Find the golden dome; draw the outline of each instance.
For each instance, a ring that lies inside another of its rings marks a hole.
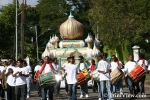
[[[72,39],[76,39],[82,37],[83,33],[84,33],[84,29],[82,24],[74,19],[74,18],[70,12],[70,15],[66,21],[60,26],[60,34],[62,39],[67,39],[65,40],[69,39],[67,40]]]

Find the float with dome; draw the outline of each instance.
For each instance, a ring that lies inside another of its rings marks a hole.
[[[100,48],[101,44],[98,38],[99,38],[97,34],[94,39],[90,34],[88,34],[86,39],[84,40],[79,40],[84,34],[84,28],[82,24],[76,20],[75,19],[71,12],[68,18],[65,22],[61,24],[60,28],[60,32],[61,40],[55,35],[52,36],[46,45],[45,51],[43,52],[42,57],[43,59],[46,56],[48,56],[52,58],[57,58],[59,62],[60,66],[67,62],[67,57],[71,55],[75,57],[76,61],[77,64],[78,62],[78,56],[82,55],[84,58],[86,62],[88,62],[92,59],[96,59],[95,60],[97,64],[98,58],[98,57],[100,54]]]
[[[99,57],[100,53],[100,49],[101,43],[100,43],[98,35],[94,36],[96,37],[94,39],[93,36],[89,34],[88,34],[86,39],[84,40],[80,40],[79,37],[80,39],[83,35],[87,35],[85,34],[84,33],[84,28],[82,24],[76,20],[75,19],[71,12],[68,18],[65,22],[61,24],[60,29],[60,34],[61,40],[55,35],[52,36],[46,45],[45,51],[43,52],[42,57],[43,59],[46,56],[48,56],[52,58],[57,58],[59,62],[60,67],[61,66],[65,63],[67,63],[67,57],[70,56],[74,56],[76,61],[74,62],[78,63],[78,60],[77,60],[80,55],[84,57],[84,58],[87,63],[91,63],[90,62],[93,58],[96,62],[97,64]],[[63,80],[61,83],[61,88],[63,88],[65,87],[65,83]],[[92,86],[92,82],[91,79],[88,83],[88,86]]]

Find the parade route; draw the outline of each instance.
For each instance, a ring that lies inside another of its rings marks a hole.
[[[88,89],[89,93],[89,98],[85,98],[85,97],[81,99],[79,98],[80,94],[80,89],[77,90],[77,99],[80,100],[98,100],[98,93],[93,93],[92,89],[90,88]],[[146,85],[145,88],[146,95],[138,95],[138,98],[133,100],[150,100],[150,86]],[[119,94],[115,96],[114,100],[129,100],[130,99],[131,100],[129,96],[130,96],[128,88],[125,87],[124,90],[124,97],[120,97]],[[41,100],[41,99],[38,95],[38,94],[35,89],[35,85],[32,85],[31,88],[32,89],[31,92],[31,97],[28,99],[26,100]],[[60,93],[60,97],[59,97],[56,98],[55,96],[54,100],[68,100],[68,95],[65,94],[65,89],[61,89]]]

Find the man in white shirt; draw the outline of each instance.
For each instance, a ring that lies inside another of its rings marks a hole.
[[[111,86],[110,81],[110,77],[109,73],[110,65],[106,60],[107,56],[107,53],[104,53],[101,60],[98,62],[98,65],[96,71],[97,69],[100,74],[100,85],[99,89],[101,90],[98,90],[102,92],[99,92],[99,100],[105,100],[106,99],[113,100],[111,92],[111,88],[110,90]],[[105,94],[106,92],[107,89],[107,95],[108,93],[107,97],[108,96],[107,98]]]
[[[67,63],[64,63],[62,66],[62,70],[66,71],[65,70],[65,68],[69,63],[69,61],[70,57],[67,57]],[[65,89],[67,95],[68,93],[68,86],[66,78],[65,79]]]
[[[150,63],[148,67],[149,75],[150,73]]]
[[[53,90],[54,92],[54,86],[52,85],[50,86],[49,86],[46,88],[42,88],[41,90],[42,100],[46,100],[46,98],[49,100],[53,100],[53,92],[54,94]],[[53,66],[49,66],[52,65],[52,59],[47,56],[44,58],[44,62],[47,64],[44,66],[43,65],[41,66],[45,68],[44,69],[42,67],[41,70],[43,69],[42,73],[43,74],[54,71],[54,70]]]
[[[29,75],[30,76],[26,77],[27,87],[27,98],[26,96],[27,100],[30,96],[30,87],[32,79],[30,75],[32,74],[32,71],[30,66],[28,66],[26,61],[24,61],[23,64],[24,67],[26,68]]]
[[[86,81],[85,83],[81,84],[80,87],[81,93],[80,98],[83,98],[84,94],[87,99],[89,97],[88,92],[88,86]],[[82,69],[87,69],[88,71],[88,65],[82,60],[84,60],[83,56],[79,56],[79,62],[78,66],[80,71],[84,70]]]
[[[139,56],[139,61],[138,59],[137,64],[141,65],[145,70],[147,72],[148,63],[146,59],[145,60],[145,55],[142,53],[140,53]],[[145,94],[144,84],[145,82],[146,75],[145,75],[138,81],[142,84],[140,85],[141,87],[141,92],[139,86],[138,84],[138,91],[142,93],[140,94]]]
[[[127,74],[131,72],[136,66],[136,62],[134,60],[133,62],[134,56],[133,55],[129,55],[129,60],[125,65],[124,74]],[[130,93],[135,96],[137,93],[137,83],[134,83],[131,78],[127,77],[127,81],[129,86]]]
[[[112,55],[112,57],[111,68],[110,69],[112,73],[116,68],[122,69],[122,64],[115,55]],[[116,88],[119,87],[120,93],[122,96],[123,92],[123,88],[122,79],[119,81],[114,85],[112,85],[112,92],[115,93],[116,93]],[[124,79],[124,76],[123,77]]]
[[[79,69],[77,64],[75,64],[75,61],[73,56],[69,58],[69,61],[70,63],[66,65],[65,69],[65,73],[64,78],[66,75],[67,84],[68,84],[69,98],[68,100],[77,100],[76,93],[77,95],[77,81],[78,83],[77,74],[79,73]]]
[[[34,73],[36,74],[36,72],[41,70],[42,66],[44,61],[43,60],[39,60],[37,63],[37,64],[34,69]],[[41,95],[41,87],[39,86],[39,82],[34,79],[34,80],[36,83],[36,88],[39,95],[40,97]]]
[[[52,64],[55,71],[58,75],[61,75],[60,70],[61,69],[58,63],[57,58],[55,58],[54,57],[53,62]],[[54,93],[57,98],[59,95],[60,90],[60,86],[61,80],[57,80],[56,84],[54,86]]]
[[[22,98],[22,100],[26,100],[26,77],[30,76],[29,75],[28,71],[27,70],[23,65],[23,60],[22,59],[18,59],[17,62],[17,66],[19,67],[16,67],[13,73],[13,77],[15,77],[15,92],[16,100],[20,100],[20,98]],[[20,92],[22,93],[19,93],[19,91],[20,89],[21,91]],[[21,94],[21,97],[20,96],[19,94]]]
[[[6,80],[7,84],[7,100],[15,100],[15,91],[14,93],[15,89],[15,77],[13,77],[13,71],[15,70],[15,66],[16,62],[14,59],[11,59],[9,62],[10,65],[8,66],[5,73],[7,77],[7,82]]]

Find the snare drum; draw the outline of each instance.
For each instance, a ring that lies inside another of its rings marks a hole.
[[[92,71],[90,75],[92,79],[93,80],[97,82],[101,81],[100,80],[100,72],[99,74],[98,70],[93,70],[95,71]]]
[[[80,85],[86,82],[90,79],[90,76],[87,70],[85,69],[84,69],[77,75],[78,79],[78,85]]]
[[[128,74],[129,78],[131,78],[133,82],[138,82],[146,73],[145,69],[141,66],[140,65],[136,65],[136,67]]]
[[[110,73],[110,78],[111,84],[115,85],[116,83],[122,79],[123,75],[123,74],[122,70],[117,67],[114,71]]]
[[[56,82],[55,76],[53,72],[47,72],[49,73],[41,74],[39,77],[39,83],[41,87],[48,87],[55,84]]]

